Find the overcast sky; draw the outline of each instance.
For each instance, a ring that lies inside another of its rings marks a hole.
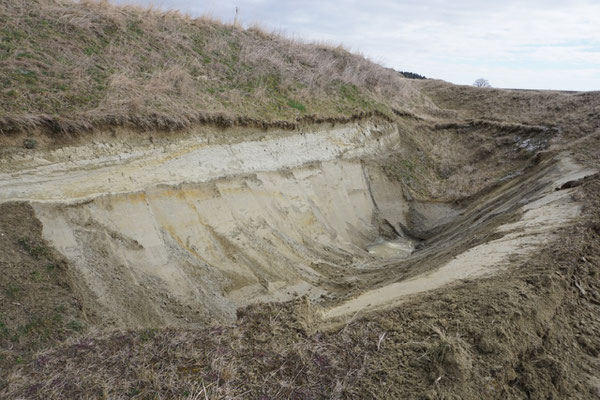
[[[525,1],[507,0],[340,0],[334,1],[296,0],[112,0],[117,3],[150,4],[159,8],[180,10],[193,16],[207,14],[225,21],[233,21],[236,6],[240,7],[240,19],[245,26],[258,22],[264,28],[311,41],[315,40],[344,45],[386,66],[460,84],[471,84],[479,77],[487,78],[494,87],[574,90],[600,90],[600,0],[529,0]]]

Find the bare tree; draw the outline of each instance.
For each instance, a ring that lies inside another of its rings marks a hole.
[[[482,78],[478,78],[473,84],[473,86],[481,88],[490,88],[492,87],[487,79]]]

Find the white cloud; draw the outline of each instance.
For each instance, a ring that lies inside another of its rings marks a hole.
[[[242,20],[248,23],[258,22],[272,29],[280,30],[308,40],[322,40],[343,44],[389,66],[459,83],[470,84],[478,77],[485,76],[497,87],[543,88],[582,90],[600,90],[600,2],[559,0],[497,1],[458,0],[451,2],[439,0],[373,0],[369,1],[347,0],[328,2],[313,0],[278,1],[274,0],[208,0],[201,3],[195,0],[161,0],[153,4],[161,7],[186,11],[193,15],[207,13],[228,20],[233,18],[235,6],[240,6]],[[114,0],[118,2],[151,3],[146,0]]]

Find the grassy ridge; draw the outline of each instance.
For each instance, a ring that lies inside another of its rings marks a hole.
[[[309,115],[334,118],[365,112],[379,112],[390,115],[392,108],[408,108],[420,98],[409,82],[398,74],[338,47],[305,43],[266,33],[258,28],[243,29],[206,18],[193,19],[183,15],[133,7],[117,7],[104,2],[57,0],[33,0],[25,2],[10,0],[0,3],[0,127],[4,132],[40,125],[59,130],[75,130],[101,124],[156,126],[164,128],[183,127],[202,119],[207,115],[254,118],[266,121],[290,120]]]

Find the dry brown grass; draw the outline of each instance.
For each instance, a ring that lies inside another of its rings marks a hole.
[[[559,134],[571,139],[594,132],[600,128],[600,92],[571,92],[528,90],[482,89],[468,86],[451,85],[440,80],[414,81],[415,86],[426,95],[441,109],[454,112],[447,115],[452,119],[470,120],[475,123],[486,124],[501,122],[493,127],[499,130],[510,130],[511,126],[520,125],[554,128],[560,129]]]
[[[586,181],[580,194],[587,204],[586,219],[562,232],[562,238],[539,252],[535,259],[514,267],[499,277],[467,282],[408,301],[400,307],[358,318],[341,329],[310,333],[311,310],[304,301],[282,304],[255,305],[241,311],[235,326],[215,325],[200,329],[162,329],[90,334],[38,355],[35,360],[12,372],[0,396],[9,399],[135,398],[233,399],[409,398],[448,399],[597,398],[597,389],[586,376],[596,371],[600,343],[596,333],[600,326],[597,318],[599,289],[600,182],[597,176]],[[577,287],[585,288],[585,296]]]
[[[431,200],[451,202],[470,197],[494,184],[518,173],[528,166],[532,158],[539,152],[576,149],[575,153],[593,152],[593,147],[588,150],[581,143],[592,141],[600,135],[600,92],[568,92],[521,90],[483,89],[466,86],[459,86],[436,80],[417,80],[412,84],[433,102],[434,106],[427,107],[421,118],[399,113],[402,144],[398,152],[384,162],[384,167],[389,176],[405,183],[408,191],[415,198],[427,201]]]
[[[72,286],[73,276],[65,260],[43,240],[41,223],[35,218],[33,209],[29,205],[22,203],[5,203],[0,205],[0,302],[0,388],[9,369],[26,361],[37,351],[73,335],[80,333],[88,327],[90,321],[77,298],[76,291]]]
[[[422,100],[409,83],[397,73],[339,47],[307,43],[266,32],[256,26],[246,30],[205,17],[194,19],[176,12],[166,12],[135,7],[117,7],[105,1],[35,0],[28,1],[8,0],[0,3],[0,83],[0,127],[4,132],[41,126],[57,131],[75,131],[101,125],[127,125],[144,127],[179,128],[219,115],[229,117],[246,117],[269,121],[278,119],[292,121],[301,116],[337,117],[375,111],[390,114],[392,108],[408,109]]]

